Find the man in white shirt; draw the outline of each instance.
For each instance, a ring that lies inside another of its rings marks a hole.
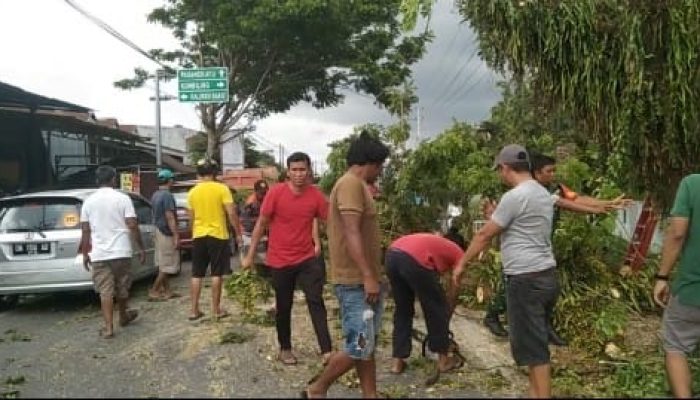
[[[88,272],[92,266],[92,275],[95,288],[100,294],[102,312],[105,326],[100,329],[100,337],[113,338],[113,310],[115,297],[119,314],[119,325],[126,326],[138,316],[138,311],[128,309],[128,300],[131,281],[130,270],[132,251],[130,234],[138,246],[140,263],[145,263],[144,247],[139,230],[135,211],[131,199],[125,194],[115,190],[117,173],[113,167],[104,165],[97,168],[96,178],[99,189],[88,197],[83,203],[81,211],[81,222],[82,234],[80,247],[83,257],[83,265]]]

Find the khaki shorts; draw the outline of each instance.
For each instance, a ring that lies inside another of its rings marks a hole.
[[[131,277],[130,272],[131,262],[130,258],[117,259],[95,262],[91,264],[92,268],[92,276],[96,292],[99,292],[101,298],[108,298],[127,299],[129,296],[129,291],[131,284]]]
[[[176,274],[179,272],[180,264],[180,256],[179,251],[173,244],[172,236],[165,235],[156,228],[155,237],[155,263],[158,267],[160,272],[168,274]]]
[[[700,307],[685,305],[679,302],[677,296],[672,296],[663,314],[661,332],[663,347],[666,352],[672,352],[689,354],[695,350],[700,339]]]

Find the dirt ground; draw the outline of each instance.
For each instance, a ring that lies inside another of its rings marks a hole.
[[[295,298],[292,332],[294,349],[300,363],[295,366],[282,366],[275,358],[277,351],[275,327],[242,324],[235,302],[227,298],[223,305],[232,313],[231,317],[215,322],[207,318],[194,322],[187,321],[189,306],[188,288],[189,266],[186,262],[182,272],[171,283],[183,297],[163,302],[148,302],[146,293],[152,279],[136,283],[132,290],[132,306],[141,312],[135,324],[122,328],[116,327],[114,339],[106,340],[97,336],[101,320],[97,297],[91,293],[79,293],[25,297],[15,309],[0,313],[0,396],[7,397],[298,397],[307,380],[320,370],[320,356],[302,294]],[[408,370],[401,377],[389,373],[391,304],[385,313],[378,354],[378,383],[380,391],[388,397],[470,397],[513,396],[522,392],[522,379],[507,365],[507,344],[492,341],[475,316],[456,316],[452,328],[469,362],[458,372],[443,375],[437,385],[426,387],[423,383],[432,372],[432,364],[420,355],[420,347],[416,342]],[[351,373],[330,388],[329,397],[360,397],[358,382]],[[328,291],[329,324],[336,348],[341,342],[336,303]],[[207,286],[202,295],[202,310],[209,316],[210,294]],[[241,343],[221,343],[225,337]],[[479,354],[489,350],[495,355]]]

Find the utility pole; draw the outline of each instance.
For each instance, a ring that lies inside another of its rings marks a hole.
[[[160,71],[158,68],[155,73],[155,95],[156,117],[156,161],[157,167],[160,167],[162,163],[162,140],[161,125],[161,121],[160,94],[160,90],[159,81]]]

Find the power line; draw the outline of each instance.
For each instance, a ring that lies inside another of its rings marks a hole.
[[[483,79],[489,75],[488,71],[483,71],[477,78],[477,74],[472,74],[471,78],[475,78],[473,80],[471,79],[467,80],[464,84],[459,85],[459,89],[444,99],[447,109],[451,108],[449,105],[450,103],[462,98],[466,97],[477,85],[483,81]]]
[[[459,35],[460,31],[460,25],[456,26],[454,35],[451,38],[447,46],[446,50],[443,54],[449,55],[450,54],[455,43],[456,37]],[[439,69],[434,76],[441,77],[445,76],[447,73],[446,69],[447,67],[446,63],[442,63],[439,65]]]
[[[478,51],[478,47],[475,48],[464,64],[462,65],[452,77],[451,79],[444,81],[448,84],[441,85],[441,89],[437,93],[442,93],[451,90],[453,87],[453,85],[462,74],[470,63]],[[470,42],[460,54],[464,53],[464,52],[472,43]],[[431,107],[435,106],[439,104],[432,104]]]
[[[64,0],[66,3],[92,22],[120,41],[167,70],[171,70],[172,68],[162,63],[146,51],[144,50],[103,21],[88,12],[79,6],[72,0]]]
[[[455,91],[457,92],[460,90],[461,86],[455,84],[460,76],[464,73],[469,65],[470,65],[478,50],[478,47],[476,47],[466,61],[458,71],[449,82],[445,89],[440,91],[439,93],[445,92],[445,91],[449,92],[433,105],[435,107],[440,107],[445,103],[445,99],[453,96]]]
[[[273,147],[277,147],[280,145],[274,143],[260,135],[254,132],[251,132],[250,135],[256,138],[263,143],[264,143],[269,146]]]
[[[159,90],[162,96],[167,96],[174,97],[176,100],[177,98],[178,97],[172,94],[167,91],[163,90],[161,86],[159,89]],[[144,83],[144,87],[145,87],[152,90],[153,91],[155,91],[155,86],[151,85],[147,83]]]
[[[271,146],[264,143],[259,140],[251,135],[246,135],[246,137],[251,139],[257,147],[260,146],[260,147],[265,149],[266,150],[270,150],[274,151],[277,146]]]

